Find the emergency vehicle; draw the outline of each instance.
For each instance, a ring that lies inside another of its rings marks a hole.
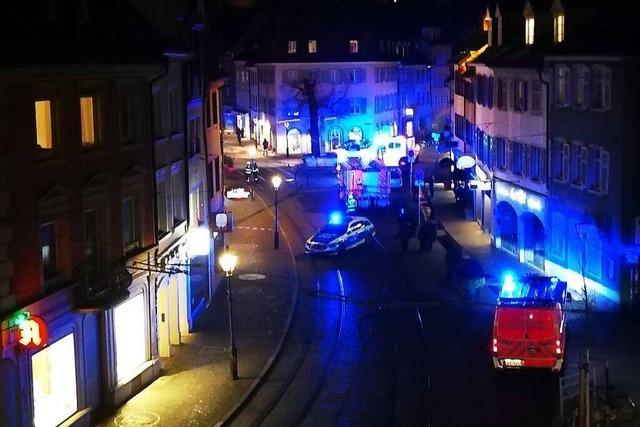
[[[555,277],[527,275],[518,280],[511,274],[506,274],[495,311],[491,349],[494,367],[498,370],[536,368],[544,368],[556,372],[561,370],[564,358],[565,349],[566,321],[564,304],[567,299],[567,283],[560,281]]]
[[[350,162],[340,163],[336,166],[339,190],[339,198],[347,204],[347,207],[355,201],[356,208],[365,209],[375,206],[380,207],[387,207],[390,203],[390,171],[383,165],[373,161],[373,166],[365,168],[360,162],[350,158]],[[351,212],[355,211],[355,208],[349,211]]]

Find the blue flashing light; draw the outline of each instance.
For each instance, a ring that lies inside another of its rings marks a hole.
[[[334,212],[330,214],[329,224],[340,224],[343,222],[343,218],[341,213],[339,212]]]
[[[503,276],[501,292],[500,293],[500,297],[504,297],[506,298],[513,297],[514,293],[516,289],[516,284],[513,273],[507,271]]]

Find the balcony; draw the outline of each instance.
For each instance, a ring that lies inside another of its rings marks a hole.
[[[98,263],[84,262],[77,265],[74,269],[74,278],[77,284],[76,289],[76,310],[81,311],[93,311],[106,310],[113,307],[126,300],[129,296],[128,288],[132,282],[132,274],[126,269],[124,259],[102,266]]]

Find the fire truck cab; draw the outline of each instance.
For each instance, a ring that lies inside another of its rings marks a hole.
[[[553,372],[560,371],[564,360],[566,327],[564,304],[567,298],[567,283],[559,281],[557,277],[551,277],[535,275],[527,275],[519,279],[510,274],[505,274],[503,284],[495,311],[491,349],[494,368],[498,370],[536,368],[549,369]]]

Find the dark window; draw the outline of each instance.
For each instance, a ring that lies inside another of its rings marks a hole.
[[[84,250],[85,260],[94,267],[94,272],[97,268],[98,252],[97,217],[97,211],[94,209],[85,211],[84,216]]]
[[[220,158],[219,156],[215,158],[214,162],[215,182],[215,191],[217,192],[221,191],[221,184],[220,163]]]
[[[497,107],[500,109],[507,110],[507,80],[503,78],[499,78],[497,82]]]
[[[45,281],[55,277],[58,273],[56,240],[55,223],[48,223],[40,226],[40,244],[43,273]]]
[[[523,112],[527,111],[527,82],[520,80],[514,80],[514,87],[513,100],[514,110],[517,111]]]
[[[137,236],[136,211],[136,204],[134,198],[128,198],[123,200],[122,207],[122,222],[123,242],[125,247],[125,251],[128,251],[138,246]]]

